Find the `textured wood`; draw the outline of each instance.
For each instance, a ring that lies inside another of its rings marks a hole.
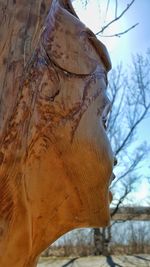
[[[112,175],[113,161],[112,151],[105,132],[105,125],[103,124],[109,111],[110,103],[106,95],[107,75],[111,65],[107,51],[103,44],[97,40],[93,33],[80,21],[75,13],[69,0],[35,1],[10,1],[6,2],[1,0],[0,4],[2,8],[2,18],[4,26],[0,32],[2,36],[1,57],[3,64],[1,71],[1,111],[0,115],[1,133],[0,170],[0,266],[29,267],[36,266],[36,258],[47,246],[67,231],[80,227],[93,227],[106,226],[110,221],[109,206],[109,186]]]
[[[28,62],[38,41],[40,33],[42,29],[45,18],[48,12],[50,6],[51,0],[31,0],[27,1],[21,0],[12,0],[8,1],[4,0],[0,0],[0,134],[2,134],[6,121],[11,115],[16,102],[16,97],[18,93],[21,78],[24,76],[24,68]]]

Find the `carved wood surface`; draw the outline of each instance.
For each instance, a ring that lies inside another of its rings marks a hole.
[[[1,134],[6,121],[10,116],[14,107],[16,101],[16,97],[18,93],[20,83],[20,79],[24,76],[24,69],[36,46],[44,23],[44,21],[49,9],[51,0],[46,0],[24,1],[12,0],[10,1],[0,0],[0,134]]]
[[[107,73],[111,67],[110,60],[106,48],[78,18],[69,0],[35,1],[0,1],[2,22],[0,30],[1,40],[1,70],[0,74],[1,82],[0,95],[1,99],[0,112],[1,137],[0,142],[0,225],[0,266],[33,267],[39,254],[45,248],[64,233],[78,227],[96,227],[108,225],[110,219],[109,208],[109,186],[111,178],[114,158],[105,131],[105,121],[110,108],[110,102],[106,95]]]

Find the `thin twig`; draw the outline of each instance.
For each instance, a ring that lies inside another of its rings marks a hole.
[[[118,5],[118,0],[116,0],[115,7],[115,18],[117,18]]]
[[[138,25],[140,24],[138,23],[135,24],[126,30],[122,32],[110,35],[98,35],[101,37],[122,37],[120,36],[128,32],[134,28]]]
[[[114,209],[111,214],[111,218],[116,214],[120,206],[126,197],[130,192],[131,190],[127,187],[126,186],[124,193],[120,198],[115,208]]]
[[[122,12],[122,13],[107,24],[103,27],[102,28],[99,32],[96,33],[96,35],[100,35],[99,34],[104,32],[104,30],[110,26],[112,24],[118,20],[124,15],[134,2],[136,0],[132,0]]]
[[[107,16],[108,11],[110,2],[110,0],[108,0],[107,3],[105,15],[104,23],[105,23]]]
[[[117,155],[123,148],[125,146],[131,135],[135,129],[139,124],[145,117],[147,113],[150,108],[150,103],[145,109],[140,117],[131,128],[126,137],[123,141],[119,148],[117,149],[116,154]]]

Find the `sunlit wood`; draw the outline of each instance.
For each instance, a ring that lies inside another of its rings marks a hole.
[[[110,102],[106,95],[107,73],[111,69],[111,64],[106,48],[84,24],[77,17],[69,0],[35,1],[22,1],[16,0],[8,1],[0,0],[1,20],[0,28],[1,44],[0,49],[1,53],[0,92],[1,101],[0,112],[1,137],[0,160],[0,266],[7,267],[32,267],[36,265],[36,259],[46,247],[63,234],[75,228],[82,227],[96,227],[108,225],[110,220],[109,203],[109,186],[112,175],[113,161],[113,156],[110,145],[105,132],[105,121],[110,108]]]

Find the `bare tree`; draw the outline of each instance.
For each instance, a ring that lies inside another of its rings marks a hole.
[[[112,184],[111,190],[115,192],[114,199],[112,204],[114,208],[112,215],[112,219],[118,210],[133,190],[135,185],[141,177],[136,171],[142,163],[148,151],[148,146],[144,143],[139,145],[136,141],[137,135],[137,130],[139,125],[148,115],[150,106],[149,91],[149,73],[150,69],[149,54],[145,57],[138,55],[132,59],[132,70],[130,69],[127,76],[127,70],[123,70],[122,65],[119,66],[111,73],[108,91],[109,96],[112,101],[112,110],[107,124],[108,132],[114,151],[118,160],[119,164],[116,170],[117,172],[117,177]],[[123,17],[134,4],[135,0],[128,2],[126,6],[121,10],[119,1],[114,1],[108,0],[105,4],[105,11],[103,15],[103,22],[96,34],[101,37],[120,37],[136,27],[138,23],[131,25],[127,29],[122,29],[118,32],[112,32],[111,35],[106,34],[108,28],[111,28],[111,26]],[[111,239],[111,226],[105,229],[94,229],[94,234],[95,254],[108,254],[109,250],[109,243]],[[109,10],[113,1],[114,10],[112,18],[107,19]],[[82,2],[85,7],[89,1],[83,1]],[[98,1],[100,8],[100,12],[102,9],[102,3]]]
[[[0,48],[1,54],[0,62],[1,67],[0,72],[0,82],[1,86],[0,93],[0,122],[1,120],[0,135],[1,135],[5,125],[6,121],[10,118],[15,105],[16,105],[15,100],[19,92],[19,87],[22,80],[28,67],[28,65],[39,40],[40,33],[43,29],[44,22],[46,18],[49,9],[50,1],[46,0],[37,1],[28,1],[27,3],[23,4],[14,0],[9,2],[2,0],[0,0],[0,14],[1,22],[0,26],[1,40]],[[118,13],[119,7],[117,1],[116,4],[114,16],[111,21],[108,22],[108,25],[102,25],[102,28],[99,33],[104,33],[107,28],[114,23],[115,20],[121,19],[136,0],[132,0],[127,6],[120,14]],[[108,1],[106,9],[106,18],[109,7],[110,1]],[[83,4],[86,5],[88,2],[88,0],[82,0]],[[6,102],[8,107],[10,108],[6,108]],[[74,0],[73,3],[74,3],[78,0]]]
[[[150,238],[149,231],[149,223],[145,224],[146,223],[142,222],[139,224],[134,225],[131,221],[128,226],[128,242],[129,246],[128,251],[129,249],[128,253],[132,254],[137,253],[135,254],[145,253],[149,253]]]
[[[138,56],[133,62],[133,72],[130,80],[122,74],[121,67],[119,67],[117,72],[112,72],[111,83],[110,82],[109,93],[111,97],[114,108],[112,110],[108,124],[108,131],[114,150],[120,161],[124,156],[124,163],[120,163],[121,173],[112,185],[112,189],[117,186],[119,188],[119,192],[123,192],[121,196],[115,196],[115,201],[116,211],[125,198],[129,193],[133,187],[135,174],[133,175],[134,172],[144,158],[146,149],[144,144],[134,150],[134,157],[129,149],[132,145],[135,138],[136,130],[138,126],[144,119],[147,115],[149,110],[149,95],[148,97],[149,81],[147,78],[149,73],[149,59]],[[1,0],[0,2],[1,12],[1,58],[1,80],[0,103],[1,115],[0,119],[1,123],[1,134],[7,120],[11,118],[11,114],[16,104],[15,100],[19,92],[20,83],[28,66],[28,62],[37,44],[40,31],[47,14],[49,6],[49,1],[33,1],[29,1],[26,3],[26,7],[21,3],[14,1],[9,2]],[[122,18],[132,5],[135,0],[132,0],[119,14],[118,1],[115,2],[114,17],[113,19],[102,26],[97,35],[104,35],[105,30],[115,22]],[[137,25],[136,23],[128,28],[118,33],[112,33],[112,36],[119,36],[127,32]],[[108,228],[107,238],[109,242],[111,235],[110,228]],[[106,18],[109,9],[110,1],[107,1],[106,14]],[[130,183],[124,177],[130,177]],[[120,190],[123,186],[124,191]],[[119,124],[120,120],[123,124]],[[105,233],[106,229],[102,231]],[[123,125],[124,129],[120,126]],[[106,243],[106,237],[104,241]]]
[[[116,213],[121,205],[123,205],[132,191],[134,190],[134,186],[138,183],[141,177],[138,170],[144,163],[144,160],[148,153],[148,146],[144,143],[139,143],[137,140],[137,134],[138,126],[149,116],[150,108],[150,57],[149,51],[146,56],[138,55],[134,56],[129,70],[124,70],[121,65],[116,68],[116,70],[113,70],[110,77],[110,81],[108,91],[109,96],[112,101],[112,108],[107,125],[108,132],[115,154],[118,159],[118,165],[116,169],[117,176],[115,180],[112,182],[111,189],[114,193],[114,200],[112,201],[113,211],[111,215],[113,221],[113,217]],[[114,221],[107,229],[94,229],[95,243],[95,254],[107,254],[109,251],[109,243],[111,239],[111,228],[114,223]]]
[[[137,22],[133,24],[128,26],[127,28],[123,29],[120,28],[119,32],[113,32],[113,29],[111,33],[112,34],[107,34],[107,30],[109,29],[111,30],[113,25],[122,19],[122,17],[124,17],[130,8],[134,5],[135,1],[135,0],[128,1],[127,0],[125,5],[123,8],[123,4],[119,2],[121,1],[115,0],[109,0],[105,1],[97,0],[97,4],[99,8],[100,18],[100,25],[99,29],[96,33],[97,36],[102,37],[120,37],[136,27],[139,23]],[[81,3],[82,3],[82,7],[85,8],[87,7],[90,1],[91,0],[82,0]],[[76,6],[77,1],[79,0],[75,0],[73,1]]]
[[[113,210],[111,215],[112,217],[112,221],[110,226],[106,228],[95,228],[89,234],[93,231],[93,243],[94,247],[92,251],[95,255],[103,254],[107,256],[110,252],[110,244],[112,237],[112,229],[115,223],[120,223],[123,221],[113,221],[114,216],[122,205],[127,201],[134,189],[143,177],[143,175],[139,174],[139,168],[144,164],[144,160],[148,153],[149,148],[146,144],[137,142],[137,138],[138,126],[149,116],[150,108],[150,56],[149,51],[146,56],[138,55],[132,58],[132,63],[129,70],[125,70],[121,64],[115,69],[112,72],[109,79],[108,94],[112,102],[112,107],[108,121],[106,123],[107,130],[115,153],[118,160],[118,163],[116,169],[116,177],[114,181],[112,181],[111,187],[111,191],[113,191],[114,197],[112,202]],[[80,230],[80,235],[82,239],[82,233]]]

